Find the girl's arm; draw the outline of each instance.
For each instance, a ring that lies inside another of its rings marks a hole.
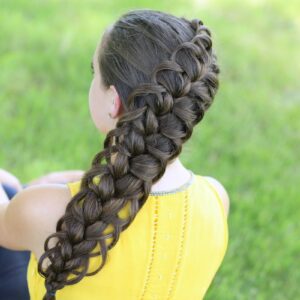
[[[10,203],[9,202],[9,197],[8,199],[7,195],[4,190],[1,184],[1,181],[0,183],[0,204]]]
[[[20,184],[17,178],[13,175],[6,171],[2,169],[0,169],[0,247],[1,245],[1,240],[4,238],[5,234],[5,226],[4,222],[6,210],[10,202],[8,197],[2,186],[2,182],[10,185],[14,187],[19,190],[21,190],[22,189]]]
[[[60,171],[52,172],[43,176],[38,178],[38,179],[33,180],[26,184],[26,186],[36,185],[37,184],[56,183],[64,183],[76,181],[80,180],[83,176],[84,175],[84,171],[80,170],[70,170],[68,171]]]
[[[13,250],[26,250],[33,251],[42,249],[46,238],[49,234],[49,232],[55,231],[57,221],[64,213],[66,204],[70,200],[71,196],[69,188],[63,184],[44,184],[29,187],[24,189],[19,192],[9,201],[4,200],[0,205],[0,247],[2,247]]]
[[[9,204],[9,200],[2,186],[0,181],[0,247],[1,245],[2,247],[1,242],[4,238],[6,234],[5,225],[5,218],[6,210]]]
[[[71,196],[69,189],[64,184],[54,184],[60,182],[76,181],[83,175],[83,171],[76,171],[56,172],[46,180],[47,184],[39,184],[20,190],[10,201],[2,186],[2,182],[12,186],[16,186],[16,177],[1,168],[0,177],[0,247],[7,248],[13,250],[35,250],[39,244],[43,244],[45,236],[44,232],[48,233],[50,227],[48,221],[53,225],[64,211],[65,207],[62,208],[62,204],[69,200]],[[55,224],[53,228],[55,231]]]
[[[66,183],[71,182],[78,181],[82,178],[84,174],[84,170],[69,170],[65,171],[59,171],[51,172],[36,179],[32,180],[26,184],[25,185],[26,187],[39,184],[56,183]],[[0,168],[0,183],[6,184],[12,187],[18,191],[22,191],[23,187],[18,178],[11,173],[5,170]]]
[[[11,173],[5,170],[0,168],[0,184],[4,183],[12,187],[18,191],[22,190],[23,189],[21,184],[18,178]]]

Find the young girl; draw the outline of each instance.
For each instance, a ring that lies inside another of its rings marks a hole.
[[[15,195],[10,204],[2,194],[0,218],[1,230],[0,245],[14,250],[31,250],[27,274],[28,284],[31,300],[41,300],[59,299],[66,300],[86,299],[133,300],[137,299],[182,300],[202,299],[222,262],[228,245],[228,232],[227,219],[229,199],[225,189],[216,179],[198,174],[184,167],[178,158],[184,144],[191,136],[194,128],[202,119],[206,110],[210,107],[217,91],[219,69],[212,43],[210,30],[198,19],[189,20],[158,11],[144,9],[131,11],[123,15],[111,26],[107,28],[97,46],[92,61],[94,75],[89,92],[89,105],[92,118],[97,128],[106,135],[103,150],[94,157],[90,170],[86,171],[80,180],[66,184],[43,184],[29,187]]]

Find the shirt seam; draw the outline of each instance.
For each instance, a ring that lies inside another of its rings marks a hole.
[[[171,190],[158,191],[154,192],[150,192],[149,195],[150,196],[157,196],[172,195],[176,194],[180,192],[184,192],[188,190],[194,181],[195,179],[195,174],[190,170],[188,170],[190,174],[190,177],[188,181],[179,187]]]

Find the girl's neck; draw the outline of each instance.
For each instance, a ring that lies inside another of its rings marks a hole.
[[[178,157],[176,157],[173,161],[169,162],[163,175],[158,181],[153,184],[150,192],[170,191],[176,189],[181,186],[185,183],[190,179],[190,174],[189,170],[184,167]],[[116,155],[112,155],[112,159],[111,157],[112,163],[114,160]]]
[[[189,170],[184,167],[178,157],[170,163],[168,165],[163,176],[156,182],[152,185],[151,192],[167,191],[176,189],[177,188],[181,186],[185,183],[190,179],[190,174]]]

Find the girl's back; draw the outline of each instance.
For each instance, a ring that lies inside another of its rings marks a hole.
[[[171,191],[150,193],[148,200],[129,228],[121,235],[118,243],[109,251],[106,265],[101,271],[90,277],[86,277],[74,286],[68,286],[56,293],[58,299],[70,300],[83,299],[108,299],[112,300],[127,299],[202,299],[215,275],[224,257],[228,242],[228,230],[226,216],[226,212],[216,188],[205,176],[197,175],[190,171],[190,178],[183,185]],[[31,300],[41,299],[46,292],[43,278],[37,273],[37,253],[32,252],[30,259],[27,276]],[[90,260],[89,272],[95,271],[102,261],[98,256]],[[78,193],[80,186],[80,181],[68,184],[68,188],[72,196]],[[128,203],[119,213],[120,218],[128,218],[130,207]],[[105,233],[112,233],[112,226],[107,226]],[[61,209],[65,206],[68,200],[61,198],[62,202]],[[49,235],[45,231],[45,236],[41,236],[41,242]],[[106,240],[107,245],[111,243],[112,237]],[[95,252],[99,251],[99,247],[95,247]],[[53,223],[50,227],[55,226],[56,222]],[[52,215],[59,213],[53,211]]]

